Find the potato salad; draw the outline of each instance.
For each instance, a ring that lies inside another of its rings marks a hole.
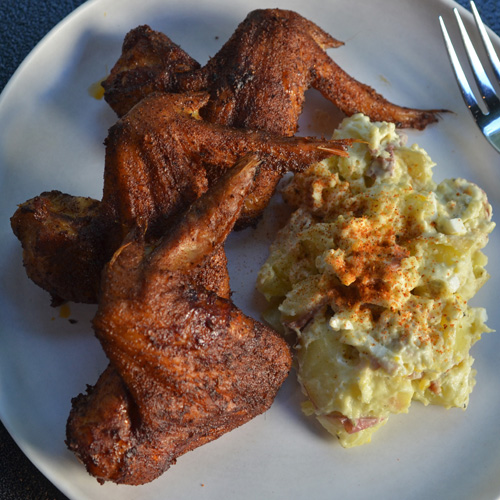
[[[284,200],[295,209],[286,226],[280,231],[259,274],[257,286],[271,304],[266,319],[286,333],[294,335],[298,379],[305,395],[302,409],[306,414],[315,416],[328,431],[337,436],[345,448],[369,442],[374,431],[386,422],[391,414],[407,412],[413,401],[450,407],[466,408],[475,381],[470,348],[488,330],[486,310],[468,306],[469,301],[489,277],[485,269],[487,258],[481,251],[494,227],[491,207],[483,190],[460,177],[435,183],[432,173],[434,164],[427,153],[416,145],[408,146],[393,124],[370,122],[366,116],[358,114],[343,121],[333,138],[354,138],[360,140],[351,147],[349,158],[334,157],[313,165],[304,173],[296,174],[283,190]]]

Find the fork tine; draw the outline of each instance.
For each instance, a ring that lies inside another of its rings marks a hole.
[[[482,112],[479,107],[477,100],[469,84],[452,43],[442,16],[439,16],[439,21],[450,61],[456,77],[457,82],[462,94],[464,100],[467,106],[475,118],[482,116]]]
[[[474,77],[484,102],[486,103],[489,109],[498,104],[498,99],[496,96],[495,91],[488,77],[473,45],[457,8],[453,8],[464,44]]]
[[[471,7],[475,20],[476,24],[481,35],[482,40],[490,61],[492,67],[499,82],[500,82],[500,61],[496,52],[493,46],[490,38],[487,32],[474,2],[475,1],[470,1]]]

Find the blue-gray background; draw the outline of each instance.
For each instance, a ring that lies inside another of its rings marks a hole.
[[[4,88],[11,76],[24,59],[45,34],[74,9],[85,2],[81,0],[0,0],[0,92]],[[0,500],[65,500],[66,498],[43,476],[38,471],[20,451],[0,422]],[[500,0],[476,0],[476,4],[486,24],[500,35]],[[469,9],[469,0],[457,0],[459,4]]]

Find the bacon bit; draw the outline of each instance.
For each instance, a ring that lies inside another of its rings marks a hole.
[[[431,382],[429,386],[429,390],[433,392],[434,394],[439,395],[441,392],[441,387],[439,381],[431,381]]]
[[[362,417],[354,421],[339,412],[333,412],[325,416],[329,419],[338,421],[344,428],[347,433],[352,434],[366,429],[372,427],[385,420],[384,418],[372,417]]]

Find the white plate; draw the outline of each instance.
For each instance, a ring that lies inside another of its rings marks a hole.
[[[142,22],[166,33],[202,63],[213,55],[251,9],[270,5],[262,0],[218,0],[203,3],[198,0],[96,0],[83,5],[52,31],[31,54],[6,87],[0,99],[0,257],[0,310],[1,326],[0,373],[0,417],[24,452],[54,484],[72,499],[257,499],[334,498],[411,499],[492,499],[500,496],[500,404],[499,335],[489,333],[474,348],[478,382],[466,412],[414,405],[409,414],[391,418],[370,445],[346,451],[316,423],[303,417],[299,408],[300,392],[292,374],[281,390],[271,410],[229,434],[180,458],[177,464],[155,482],[135,488],[110,484],[100,486],[64,447],[65,427],[71,399],[95,381],[107,362],[89,326],[95,307],[70,305],[74,325],[49,306],[49,296],[27,279],[22,266],[20,245],[11,232],[9,219],[18,204],[50,188],[99,198],[101,194],[104,151],[102,143],[115,118],[103,100],[94,100],[87,92],[92,83],[105,76],[118,57],[124,34]],[[435,177],[464,176],[484,186],[494,207],[494,213],[499,214],[500,157],[483,139],[460,98],[442,43],[437,16],[443,13],[455,35],[450,1],[336,0],[274,0],[273,5],[298,11],[347,44],[330,52],[339,64],[356,78],[373,86],[390,99],[404,105],[426,108],[444,107],[455,111],[424,132],[409,132],[410,140],[425,147],[437,163]],[[268,238],[275,231],[271,210],[266,221],[256,232],[249,230],[229,238],[228,253],[235,302],[256,317],[261,303],[253,288],[256,271],[265,258]],[[488,307],[491,328],[500,329],[499,231],[494,232],[489,245],[491,279],[474,302]],[[330,109],[317,95],[311,93],[300,133],[310,134],[311,113],[317,108]]]

